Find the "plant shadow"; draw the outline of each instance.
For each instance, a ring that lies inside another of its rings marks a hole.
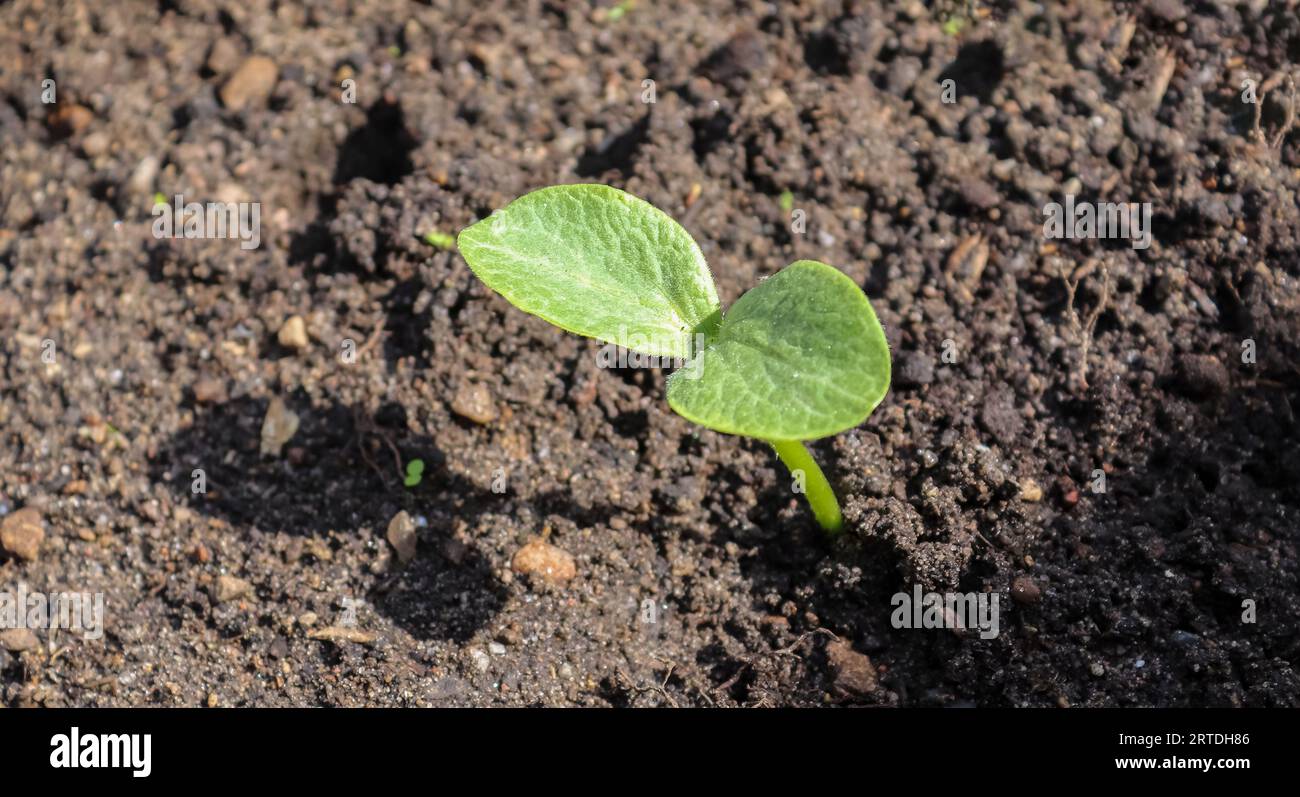
[[[151,478],[176,490],[178,501],[205,516],[222,519],[236,534],[276,531],[318,539],[369,525],[381,539],[391,519],[404,509],[412,518],[427,515],[426,526],[417,528],[417,556],[400,568],[394,557],[391,572],[358,574],[369,582],[367,603],[416,638],[464,642],[494,618],[505,602],[505,592],[485,557],[471,544],[453,539],[449,530],[453,517],[469,521],[499,505],[500,499],[444,469],[444,457],[430,438],[409,431],[405,411],[397,404],[384,405],[372,415],[334,401],[313,407],[301,393],[284,397],[286,407],[299,416],[299,427],[278,456],[262,456],[260,431],[270,403],[267,399],[238,398],[213,406],[196,408],[194,422],[168,440],[151,461]],[[416,458],[424,462],[421,484],[409,489],[403,482],[403,466]],[[201,469],[205,492],[193,492]]]

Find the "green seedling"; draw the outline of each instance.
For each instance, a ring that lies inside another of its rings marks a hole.
[[[450,234],[434,230],[427,233],[421,238],[423,242],[435,248],[442,250],[449,250],[454,248],[456,244],[456,238]]]
[[[792,212],[794,203],[794,197],[792,191],[786,190],[780,194],[778,199],[780,207],[784,213],[788,215]]]
[[[820,525],[831,533],[840,529],[843,521],[834,491],[803,443],[854,428],[868,417],[889,389],[891,363],[885,335],[864,293],[853,280],[828,264],[799,260],[749,290],[723,315],[713,278],[697,243],[675,220],[641,199],[602,184],[548,187],[528,194],[460,233],[457,246],[476,276],[518,308],[571,332],[611,343],[638,354],[686,363],[667,379],[667,400],[672,409],[687,419],[716,431],[766,440],[791,471]]]
[[[606,20],[611,23],[619,20],[634,8],[635,4],[635,0],[622,0],[624,1],[608,9],[606,15]]]
[[[404,484],[407,488],[418,486],[421,482],[425,465],[421,459],[414,459],[408,463],[404,480]]]

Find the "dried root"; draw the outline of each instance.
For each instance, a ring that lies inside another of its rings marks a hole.
[[[1072,380],[1080,389],[1087,390],[1088,384],[1089,354],[1097,322],[1109,303],[1111,284],[1108,266],[1103,262],[1092,260],[1077,269],[1072,277],[1066,275],[1064,266],[1060,266],[1060,277],[1067,290],[1067,313],[1079,353],[1078,363],[1072,375]],[[1086,317],[1081,320],[1077,304],[1078,289],[1082,281],[1099,268],[1101,275],[1101,286],[1098,300]]]

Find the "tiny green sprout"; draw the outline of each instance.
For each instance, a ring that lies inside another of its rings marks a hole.
[[[966,20],[960,16],[951,16],[942,24],[942,29],[945,34],[949,36],[956,36],[963,30],[966,24]]]
[[[635,0],[625,0],[610,8],[606,11],[606,20],[611,23],[619,20],[635,7]]]
[[[535,190],[459,233],[458,248],[477,277],[517,307],[565,330],[619,346],[642,355],[671,358],[685,363],[666,380],[669,407],[686,419],[719,432],[768,441],[792,473],[796,490],[804,492],[817,522],[830,533],[843,527],[836,495],[803,442],[841,433],[862,423],[882,400],[890,385],[890,354],[882,328],[860,286],[837,269],[818,261],[798,260],[747,291],[724,316],[712,275],[696,242],[675,220],[643,200],[605,185],[564,185]]]
[[[435,248],[442,250],[449,250],[454,248],[456,244],[456,238],[450,234],[435,230],[427,233],[421,238],[423,242]]]
[[[415,487],[421,483],[424,469],[424,462],[420,459],[414,459],[408,463],[404,480],[405,487]]]
[[[787,214],[790,214],[793,209],[794,201],[794,197],[792,191],[786,190],[779,195],[779,205],[782,211]]]
[[[168,202],[165,196],[162,192],[155,192],[153,196],[153,207],[156,207],[160,205],[166,206]]]
[[[397,45],[393,44],[395,45],[391,45],[387,48],[387,52],[391,57],[396,58],[400,57],[402,53],[401,48]]]

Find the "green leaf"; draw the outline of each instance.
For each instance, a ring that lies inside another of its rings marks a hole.
[[[744,294],[725,316],[715,337],[696,359],[669,377],[667,399],[673,409],[689,420],[721,432],[772,440],[807,440],[831,435],[861,424],[884,397],[890,382],[890,356],[884,333],[865,295],[851,279],[832,267],[816,261],[797,261]]]
[[[459,233],[458,248],[476,276],[518,308],[571,332],[612,343],[643,354],[672,357],[690,357],[694,333],[712,335],[721,312],[712,276],[696,243],[677,222],[645,201],[606,185],[551,186],[528,194]]]

